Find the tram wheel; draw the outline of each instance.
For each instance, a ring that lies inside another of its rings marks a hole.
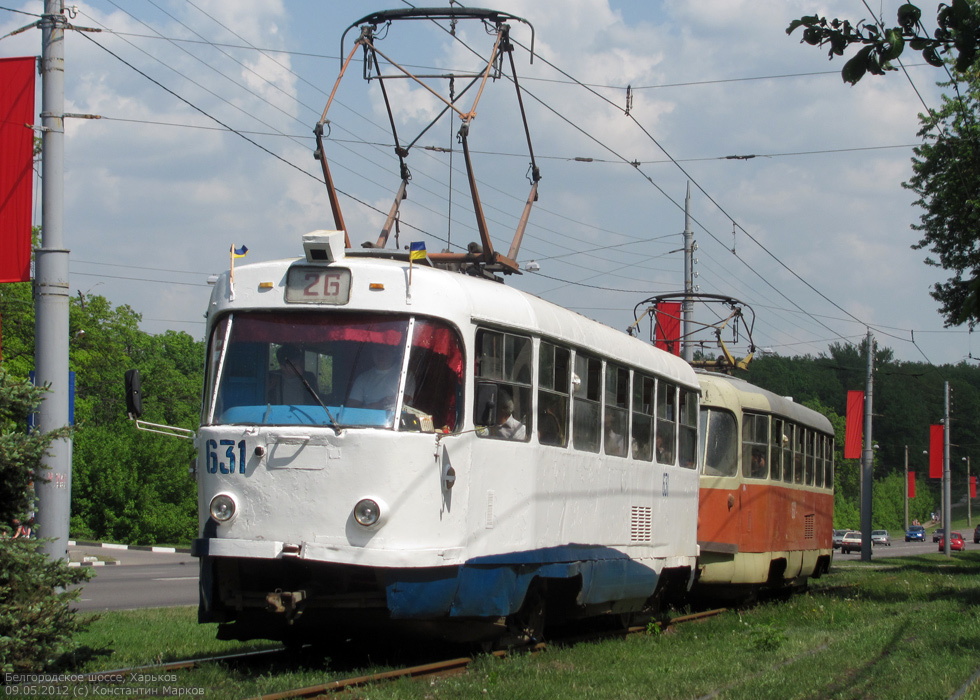
[[[546,615],[546,594],[544,585],[536,582],[530,585],[520,610],[506,618],[507,632],[497,642],[497,648],[505,648],[513,646],[527,646],[543,640]]]

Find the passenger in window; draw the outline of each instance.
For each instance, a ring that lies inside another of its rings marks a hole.
[[[276,356],[279,363],[279,370],[270,372],[267,399],[270,404],[285,405],[295,405],[316,404],[316,399],[311,390],[316,391],[316,376],[311,372],[304,371],[304,352],[301,346],[293,344],[284,344],[277,349]]]
[[[662,435],[657,435],[655,440],[656,446],[656,458],[659,463],[665,462],[666,453],[663,444],[664,440]]]
[[[753,477],[760,478],[765,476],[768,474],[765,456],[761,450],[757,449],[753,450],[752,449],[750,475]]]
[[[497,425],[492,429],[491,434],[496,437],[514,440],[525,440],[526,432],[526,427],[513,416],[514,408],[514,401],[506,392],[500,391],[498,398]]]
[[[539,412],[538,427],[538,435],[539,443],[545,445],[561,445],[563,442],[561,431],[560,422],[557,416],[549,409]]]
[[[347,406],[377,409],[392,409],[395,405],[401,367],[397,362],[399,353],[394,345],[373,344],[368,351],[372,366],[358,375],[354,382],[347,400]],[[413,382],[409,381],[406,390],[406,403],[414,392]]]
[[[610,412],[606,412],[604,419],[605,447],[605,453],[610,455],[619,456],[625,456],[625,442],[622,434],[618,433],[615,429],[615,416]]]

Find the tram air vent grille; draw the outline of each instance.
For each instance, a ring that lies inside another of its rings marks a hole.
[[[652,539],[652,508],[643,506],[631,506],[630,529],[630,538],[631,542],[650,542]]]
[[[809,540],[814,538],[815,520],[815,514],[807,514],[804,519],[804,537]]]

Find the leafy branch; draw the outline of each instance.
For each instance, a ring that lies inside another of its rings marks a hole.
[[[941,3],[937,9],[937,28],[931,37],[920,22],[922,11],[911,3],[902,4],[897,11],[898,26],[889,28],[861,20],[855,24],[848,20],[833,19],[812,15],[793,20],[786,31],[789,36],[798,28],[803,27],[802,43],[829,48],[828,55],[831,60],[836,56],[842,56],[851,45],[859,44],[863,47],[846,62],[841,72],[844,81],[854,85],[867,73],[880,76],[889,70],[896,70],[890,63],[901,56],[906,47],[919,52],[928,64],[940,67],[955,54],[955,69],[963,72],[975,62],[980,41],[980,10],[971,0],[952,0],[951,4]]]

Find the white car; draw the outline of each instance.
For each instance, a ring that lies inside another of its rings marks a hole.
[[[872,541],[873,545],[882,545],[891,546],[891,541],[888,530],[872,530]]]
[[[860,552],[862,548],[862,536],[860,532],[851,530],[847,532],[844,536],[841,542],[841,554],[847,554],[853,551],[857,551]]]

